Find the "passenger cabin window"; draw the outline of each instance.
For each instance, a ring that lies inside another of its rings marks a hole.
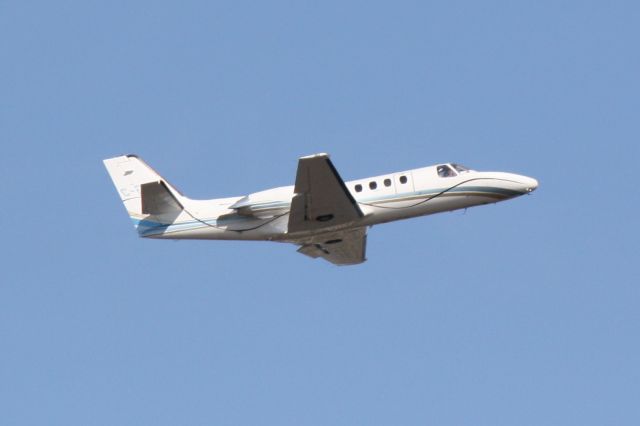
[[[363,188],[362,189],[362,185],[358,184],[356,185],[355,186],[355,191],[357,192],[361,192]]]
[[[390,187],[391,185],[391,179],[388,179],[388,178],[384,180],[384,184],[386,187]]]
[[[450,167],[447,165],[441,165],[437,167],[437,170],[438,176],[445,178],[448,177],[453,177],[457,175],[455,171]]]
[[[402,175],[404,176],[400,176],[399,180],[401,184],[406,184],[408,180],[406,176]]]
[[[375,190],[377,187],[377,183],[375,181],[371,181],[369,184],[369,188],[372,190]]]

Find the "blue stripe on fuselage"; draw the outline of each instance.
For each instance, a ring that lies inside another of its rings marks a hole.
[[[236,223],[255,220],[255,218],[247,217],[223,218],[225,219],[214,218],[203,220],[194,220],[177,223],[165,223],[157,222],[146,219],[131,218],[140,236],[149,236],[162,234],[171,228],[170,231],[185,231],[192,230],[208,226],[220,227],[229,225],[231,223]],[[464,192],[470,192],[480,194],[496,194],[508,197],[513,197],[523,195],[523,192],[501,188],[476,186],[462,186],[447,190],[446,188],[409,192],[373,197],[356,199],[357,202],[363,202],[372,203],[396,199],[401,200],[409,197],[428,196],[451,192],[457,193]],[[284,201],[279,204],[284,208],[290,204]],[[278,203],[276,201],[263,204],[273,204]]]

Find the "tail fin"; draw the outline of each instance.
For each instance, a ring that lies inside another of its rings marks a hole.
[[[144,235],[151,229],[164,226],[173,222],[184,209],[181,201],[184,197],[155,171],[143,161],[135,155],[128,155],[103,160],[104,164],[114,184],[127,211],[134,222],[140,235]]]

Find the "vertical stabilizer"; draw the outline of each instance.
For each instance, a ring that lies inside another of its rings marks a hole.
[[[129,215],[134,221],[138,230],[141,235],[151,228],[172,223],[180,214],[183,210],[181,194],[141,159],[134,155],[127,155],[103,160],[104,164]]]

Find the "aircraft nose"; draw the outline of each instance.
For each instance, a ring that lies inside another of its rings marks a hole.
[[[520,176],[520,177],[519,181],[523,184],[525,192],[530,193],[537,189],[539,184],[537,180],[533,178],[525,176]]]

